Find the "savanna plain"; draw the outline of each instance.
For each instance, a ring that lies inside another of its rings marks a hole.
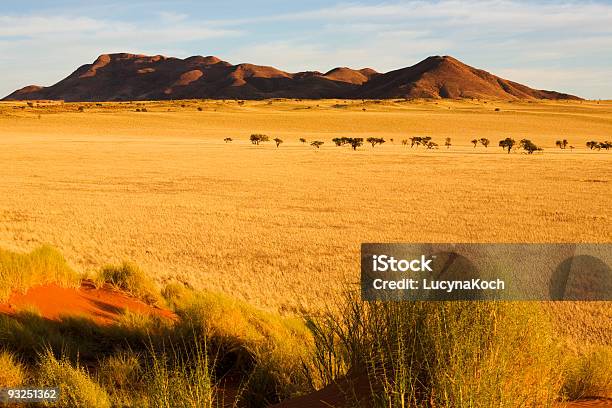
[[[237,101],[188,100],[179,101],[91,103],[27,102],[0,102],[0,247],[8,253],[27,253],[47,244],[63,256],[67,268],[91,277],[110,264],[128,262],[156,288],[165,288],[164,300],[180,317],[195,309],[177,300],[178,292],[211,293],[216,301],[200,298],[217,322],[206,334],[212,337],[235,329],[243,319],[254,334],[233,334],[245,340],[250,381],[231,381],[237,390],[226,398],[259,407],[309,394],[346,378],[377,378],[371,402],[385,406],[540,406],[574,398],[610,396],[612,357],[612,310],[608,302],[495,305],[363,305],[349,293],[358,288],[360,243],[370,242],[610,242],[612,151],[587,148],[586,142],[612,140],[612,101],[389,101],[299,100]],[[450,366],[394,366],[396,361],[441,361],[444,354],[458,355],[454,341],[476,348],[503,314],[517,330],[498,335],[510,343],[493,345],[488,359],[476,354]],[[91,374],[102,387],[110,380],[101,403],[131,404],[115,377],[132,361],[109,352],[102,374]],[[241,358],[218,351],[204,365],[214,379],[202,388],[219,390],[218,377]],[[548,326],[561,355],[572,355],[562,373],[553,374],[561,360],[546,354],[552,350],[543,329],[522,339],[524,328]],[[531,140],[544,150],[530,155],[517,148],[508,153],[497,144],[506,137]],[[520,365],[489,386],[474,379],[500,369],[503,358]],[[331,139],[343,137],[385,138],[382,145],[336,146]],[[431,338],[421,349],[389,343],[389,338]],[[414,136],[430,136],[439,146],[433,149],[401,143]],[[270,141],[256,145],[248,141],[251,134],[268,134]],[[445,372],[462,373],[447,383],[437,382]],[[416,316],[425,316],[427,336],[420,332]],[[522,360],[512,353],[517,349],[534,351]],[[301,347],[299,353],[287,359],[293,341]],[[7,347],[7,359],[19,360],[19,353]],[[266,321],[253,326],[252,318],[237,318],[241,313]],[[480,334],[461,340],[469,326]],[[448,344],[435,343],[442,333],[448,333]],[[295,406],[315,406],[311,401],[298,399]],[[488,147],[470,140],[490,138]],[[555,143],[565,138],[569,143],[564,150]],[[299,320],[311,318],[308,331]],[[281,339],[288,344],[261,346]],[[507,388],[498,386],[513,374]],[[169,398],[167,406],[179,406],[176,400]],[[444,393],[422,395],[434,388]],[[67,361],[55,356],[58,368]],[[531,321],[541,314],[544,324]],[[218,391],[209,403],[219,403]],[[310,145],[314,141],[325,142],[318,148]],[[472,309],[470,319],[461,308]],[[342,318],[328,318],[339,310]],[[309,372],[304,361],[314,361]],[[216,358],[224,367],[213,368]],[[283,139],[278,148],[272,138]]]

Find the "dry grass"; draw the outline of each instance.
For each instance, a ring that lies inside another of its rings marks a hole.
[[[0,351],[0,367],[3,367],[0,371],[0,387],[8,387],[19,386],[25,383],[26,377],[26,371],[24,367],[11,352],[5,351]]]
[[[609,139],[612,132],[612,102],[573,102],[521,103],[470,101],[409,102],[313,101],[256,101],[250,102],[188,101],[138,104],[86,104],[84,112],[78,112],[78,104],[61,104],[21,109],[9,104],[0,104],[0,245],[12,249],[31,249],[45,242],[55,246],[79,269],[93,271],[108,263],[131,259],[162,284],[175,278],[197,288],[222,292],[260,306],[289,313],[315,309],[342,289],[342,281],[357,282],[359,244],[364,241],[537,242],[606,242],[610,237],[612,153],[585,150],[585,141]],[[579,337],[590,326],[604,342],[610,342],[611,308],[606,304],[573,306],[558,326]],[[496,141],[505,137],[529,138],[546,149],[543,155],[504,154]],[[401,140],[414,135],[430,135],[440,144],[450,136],[454,147],[431,151],[402,147]],[[387,137],[384,146],[365,146],[356,152],[332,146],[332,137]],[[247,141],[250,133],[263,133],[286,141],[278,150],[272,143],[254,147]],[[561,151],[554,146],[555,139],[567,138],[577,149]],[[469,141],[475,137],[490,137],[492,146],[473,148]],[[300,138],[326,141],[320,150],[298,142]],[[134,112],[136,107],[147,107],[147,112]],[[234,138],[232,143],[223,143],[225,136]]]

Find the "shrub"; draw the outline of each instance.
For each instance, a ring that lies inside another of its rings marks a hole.
[[[125,262],[118,266],[109,265],[104,267],[97,278],[98,284],[102,283],[106,283],[127,292],[149,304],[156,304],[160,302],[161,298],[156,284],[135,264],[129,262]]]
[[[311,146],[312,146],[318,149],[319,148],[321,148],[319,147],[325,143],[323,141],[319,141],[315,140],[316,141],[311,142]]]
[[[193,407],[212,408],[215,404],[215,390],[212,371],[214,366],[209,359],[205,342],[202,346],[200,342],[196,341],[188,346],[184,344],[175,346],[170,350],[151,350],[144,371],[145,399],[149,401],[149,406],[169,408],[180,407]]]
[[[363,302],[355,295],[351,295],[340,312],[311,322],[315,337],[316,349],[311,378],[319,378],[328,384],[345,376],[366,376],[371,392],[369,405],[385,407],[394,406],[434,406],[457,407],[486,406],[504,407],[531,406],[550,406],[557,397],[561,384],[561,374],[557,363],[559,355],[550,326],[535,304],[519,304],[488,302]]]
[[[60,390],[60,397],[56,406],[61,407],[90,407],[103,408],[111,406],[110,400],[108,394],[95,382],[91,379],[86,370],[78,365],[73,367],[68,360],[63,358],[58,360],[49,349],[39,355],[39,363],[36,381],[37,386],[58,387]]]
[[[264,406],[301,393],[312,390],[303,371],[303,361],[308,360],[312,345],[312,339],[308,330],[301,319],[289,319],[259,310],[245,303],[237,301],[222,295],[205,292],[185,291],[179,298],[175,298],[176,310],[187,330],[193,330],[199,338],[206,338],[208,347],[212,355],[216,356],[217,374],[222,375],[231,372],[242,373],[243,378],[247,379],[244,399],[252,406]]]
[[[135,385],[138,381],[142,370],[138,356],[135,352],[125,351],[120,351],[101,360],[98,365],[97,374],[98,381],[108,389],[129,389]]]
[[[32,286],[50,283],[54,283],[64,286],[70,286],[75,287],[80,284],[80,277],[73,269],[69,267],[64,258],[58,251],[49,246],[42,246],[29,253],[23,254],[0,249],[0,301],[6,301],[13,291],[19,291],[23,292]]]
[[[16,358],[13,354],[7,351],[0,351],[0,387],[8,387],[24,385],[26,376],[25,368],[23,366]]]

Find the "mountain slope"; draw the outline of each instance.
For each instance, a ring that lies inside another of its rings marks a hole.
[[[103,101],[207,98],[222,99],[305,98],[364,98],[373,99],[396,98],[476,98],[499,99],[580,99],[574,96],[551,91],[536,90],[520,84],[500,78],[485,71],[473,68],[451,57],[430,57],[413,66],[381,74],[369,68],[358,70],[342,67],[335,68],[324,74],[314,71],[290,73],[279,70],[273,67],[244,64],[233,65],[212,56],[195,56],[184,59],[160,56],[150,56],[121,53],[100,55],[93,64],[83,65],[66,78],[50,87],[28,86],[9,94],[4,100],[50,99],[72,101]]]

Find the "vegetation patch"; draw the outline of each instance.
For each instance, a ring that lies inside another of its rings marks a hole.
[[[6,301],[13,291],[24,292],[29,288],[35,285],[40,285],[50,283],[55,283],[62,286],[73,287],[77,287],[80,283],[81,276],[68,265],[61,253],[49,246],[43,246],[28,253],[19,253],[0,249],[0,302]]]

